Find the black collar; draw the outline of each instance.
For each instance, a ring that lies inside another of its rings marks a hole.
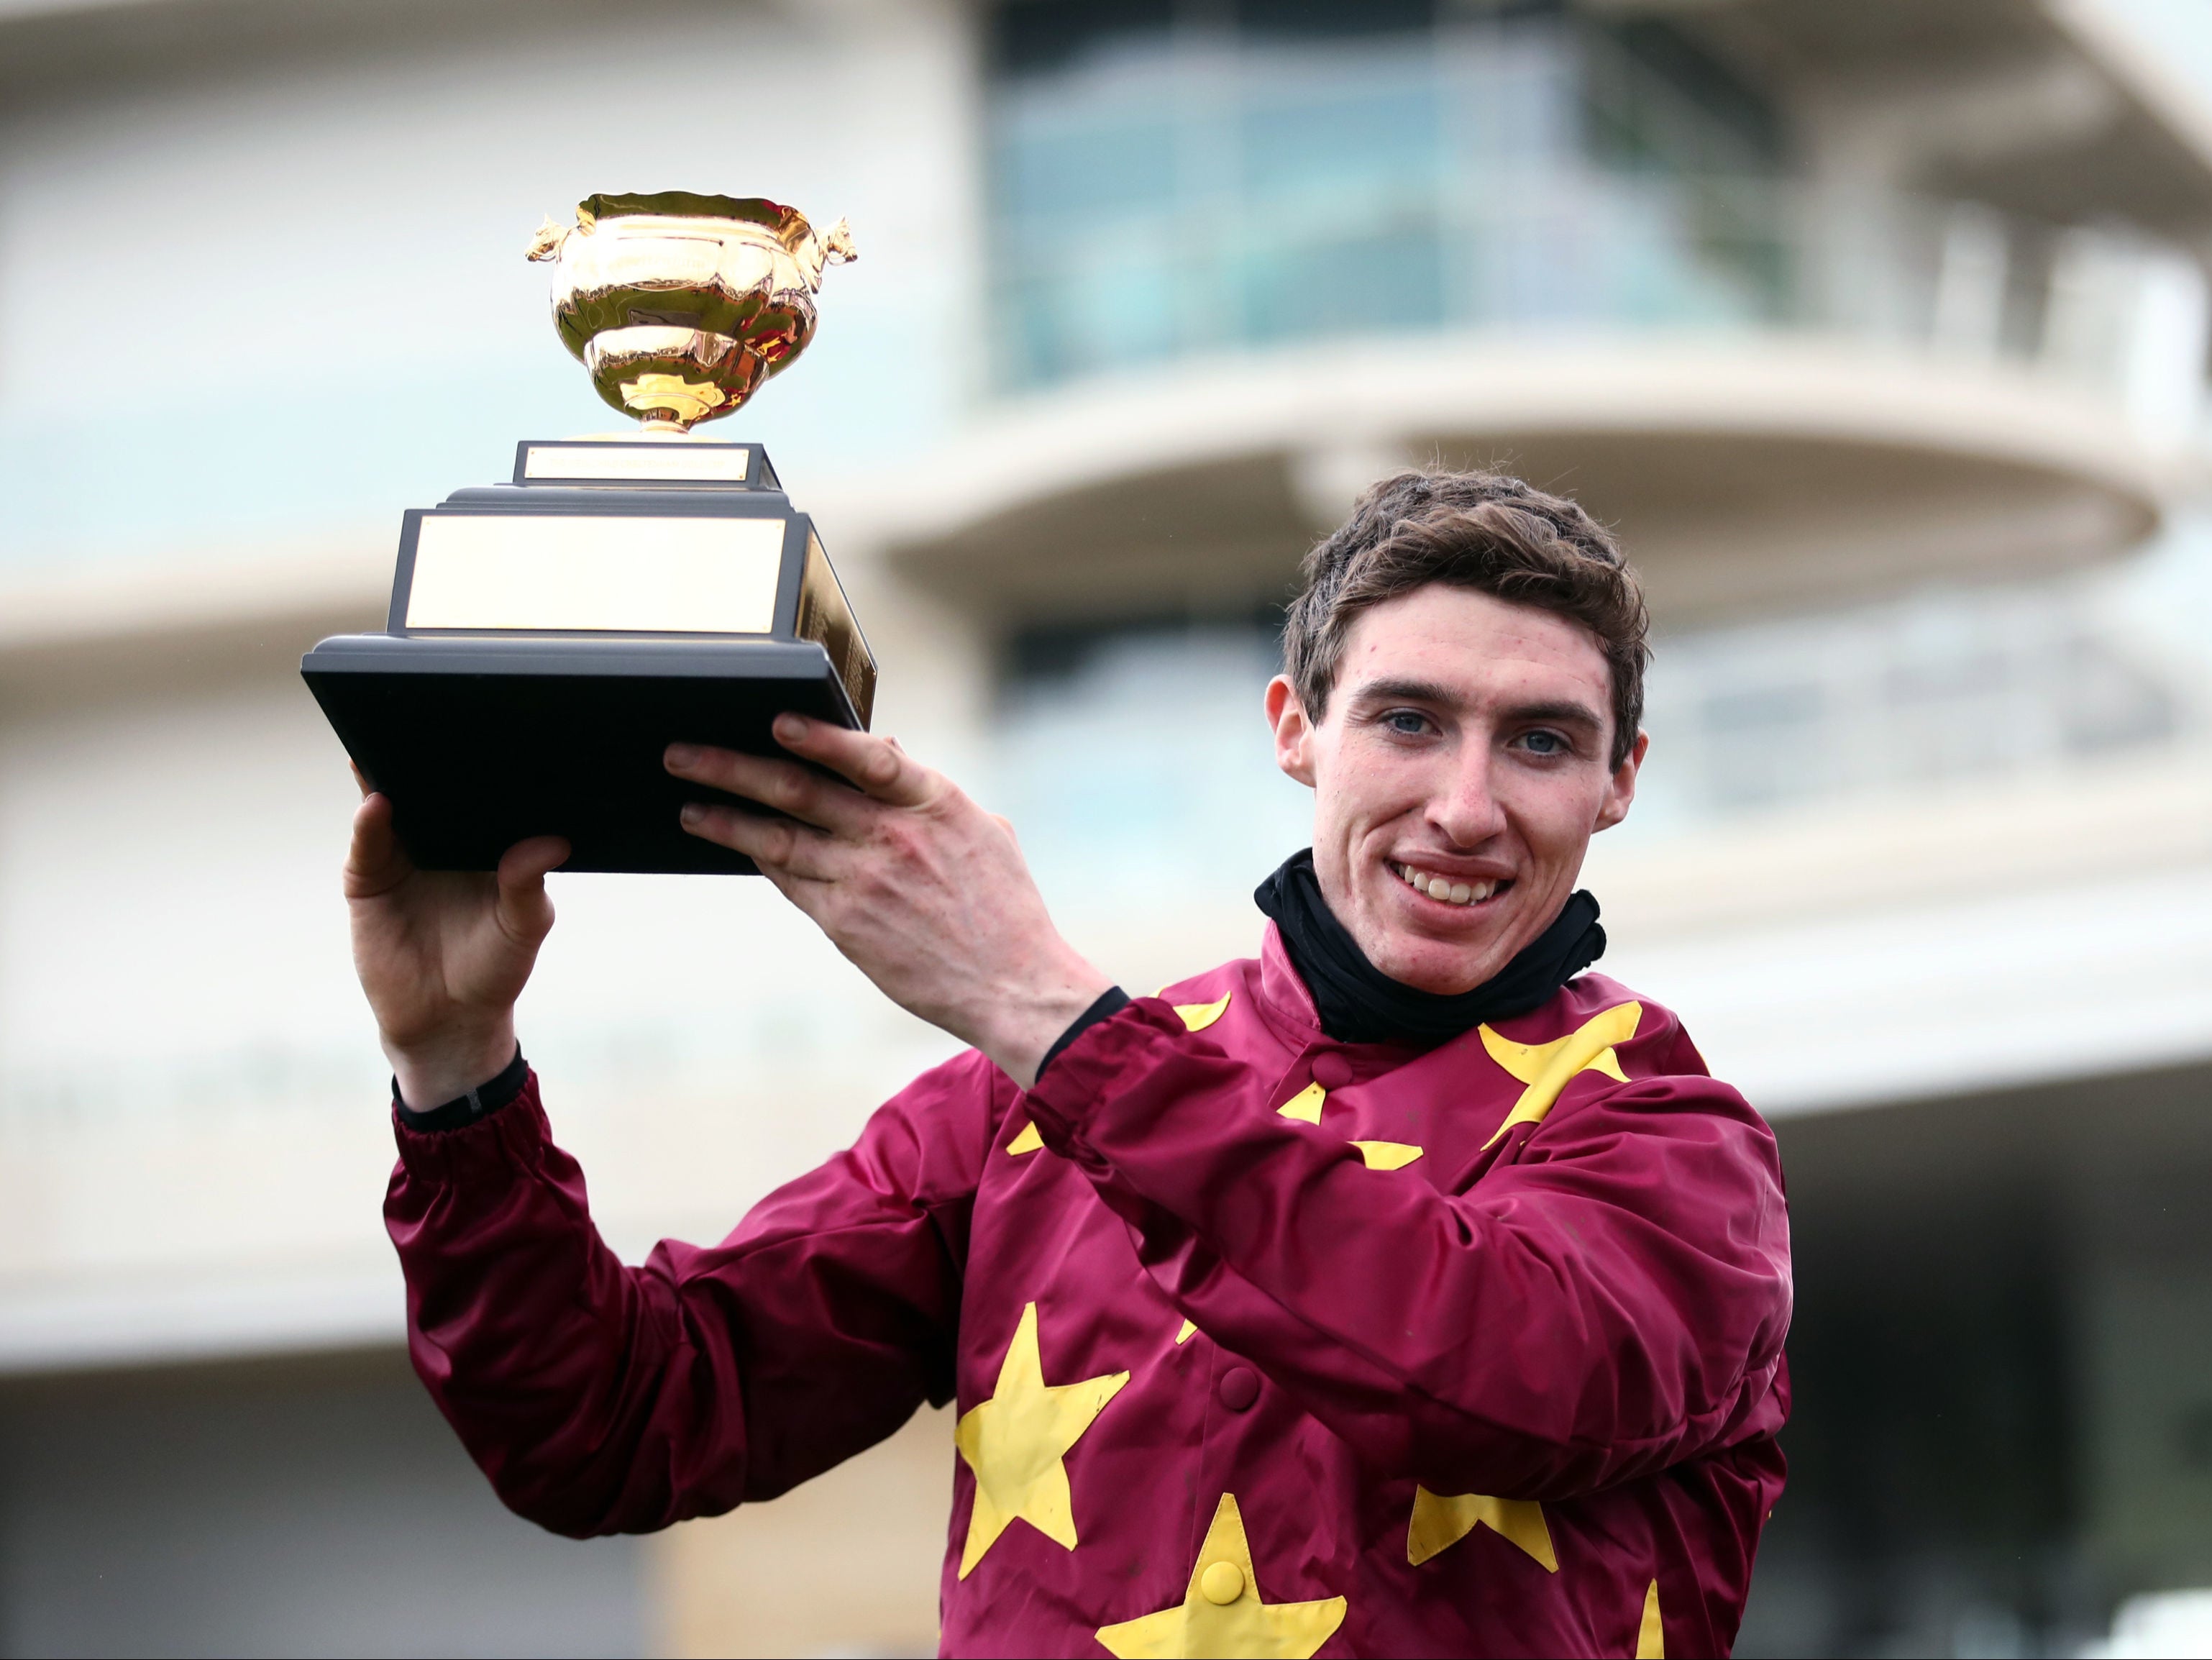
[[[1596,900],[1585,890],[1572,894],[1550,926],[1491,980],[1467,993],[1448,995],[1424,992],[1386,976],[1371,964],[1322,897],[1310,848],[1291,856],[1255,891],[1258,907],[1276,922],[1292,964],[1313,997],[1323,1032],[1341,1043],[1389,1042],[1416,1048],[1432,1048],[1476,1026],[1530,1012],[1548,1000],[1565,982],[1601,956],[1607,944]]]

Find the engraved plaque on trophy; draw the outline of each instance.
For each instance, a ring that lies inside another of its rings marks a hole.
[[[664,193],[589,198],[572,228],[541,228],[529,257],[555,262],[554,321],[605,400],[642,423],[630,435],[519,444],[511,483],[460,489],[439,506],[405,513],[386,632],[325,639],[302,659],[302,674],[356,765],[393,802],[395,829],[418,866],[489,870],[515,841],[550,833],[570,840],[572,871],[751,872],[750,860],[681,832],[678,810],[702,792],[665,774],[661,751],[677,739],[770,754],[772,719],[787,709],[865,729],[871,715],[876,666],[809,516],[793,508],[759,445],[702,441],[691,429],[733,411],[804,350],[816,326],[815,297],[825,265],[854,257],[844,224],[818,234],[798,211],[763,199]]]

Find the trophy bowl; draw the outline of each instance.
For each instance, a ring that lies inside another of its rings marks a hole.
[[[817,326],[816,297],[825,266],[855,258],[845,221],[819,234],[799,211],[769,200],[668,192],[593,195],[577,205],[574,226],[564,228],[549,218],[532,240],[527,257],[556,265],[550,299],[556,330],[607,404],[640,419],[647,432],[678,433],[732,412],[804,350]]]

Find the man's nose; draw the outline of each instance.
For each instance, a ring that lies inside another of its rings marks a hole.
[[[1492,759],[1485,747],[1468,757],[1455,770],[1447,787],[1431,801],[1430,821],[1451,846],[1470,850],[1504,830],[1504,817],[1493,787]]]

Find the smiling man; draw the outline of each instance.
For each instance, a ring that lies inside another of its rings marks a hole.
[[[601,1243],[516,1044],[512,1008],[552,919],[542,881],[565,851],[554,841],[517,847],[495,879],[415,873],[398,850],[381,797],[363,803],[347,874],[358,965],[394,1067],[399,1158],[386,1215],[407,1275],[416,1369],[510,1506],[562,1533],[642,1530],[776,1495],[889,1435],[923,1402],[957,1402],[957,1462],[940,1605],[947,1653],[1101,1655],[1723,1654],[1736,1634],[1759,1529],[1782,1487],[1790,1283],[1785,1207],[1772,1135],[1662,1006],[1587,968],[1605,946],[1594,900],[1573,888],[1590,836],[1629,811],[1639,765],[1645,617],[1638,584],[1607,536],[1574,505],[1487,474],[1408,474],[1378,486],[1309,561],[1266,704],[1280,766],[1316,792],[1315,842],[1262,885],[1261,952],[1132,1000],[1055,930],[1007,827],[885,740],[786,718],[778,741],[823,769],[678,745],[670,770],[789,815],[689,807],[690,830],[743,852],[891,998],[975,1046],[882,1107],[854,1147],[763,1201],[719,1247],[667,1243],[633,1270]]]

